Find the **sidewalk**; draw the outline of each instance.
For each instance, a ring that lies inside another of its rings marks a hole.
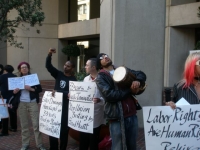
[[[18,118],[18,131],[16,132],[9,132],[9,136],[6,136],[0,137],[0,150],[20,150],[21,146],[21,130],[19,120]],[[137,145],[138,145],[138,150],[145,150],[145,149],[144,131],[142,127],[141,129],[139,129]],[[69,136],[69,138],[67,150],[79,150],[78,145],[78,143]],[[37,150],[35,143],[34,134],[32,128],[30,128],[31,134],[31,138],[29,150]],[[46,149],[50,148],[49,147],[49,140],[47,135],[43,134],[42,133],[43,139],[43,144]]]

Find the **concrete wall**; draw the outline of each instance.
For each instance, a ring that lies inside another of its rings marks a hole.
[[[196,2],[196,0],[171,0],[171,4],[172,6],[175,5],[180,5],[190,3]]]
[[[191,50],[194,48],[195,42],[195,29],[189,28],[171,28],[170,31],[170,51],[169,72],[169,87],[172,87],[174,84],[175,83],[182,79],[183,76],[182,75],[184,68],[185,61],[189,53],[189,50]]]
[[[199,24],[200,21],[198,17],[197,18],[198,8],[200,6],[200,2],[195,2],[197,3],[183,4],[185,5],[172,6],[170,7],[169,18],[169,25],[172,26],[189,25],[195,24]]]
[[[100,19],[98,18],[95,19],[87,20],[79,22],[76,22],[64,24],[60,24],[58,27],[58,38],[71,38],[75,37],[84,36],[99,35],[100,31],[100,29],[99,25]]]
[[[140,0],[141,1],[133,0],[123,0],[125,1],[117,0],[110,1],[103,1],[101,5],[100,36],[100,52],[106,52],[111,55],[111,57],[116,65],[124,65],[129,67],[135,70],[141,70],[145,72],[147,76],[147,83],[148,85],[146,91],[142,95],[138,96],[138,98],[142,106],[155,105],[161,105],[162,98],[163,82],[163,71],[164,48],[165,26],[165,0],[154,0],[150,1]],[[142,111],[138,111],[139,121],[139,126],[143,126]]]
[[[110,1],[104,0],[101,1],[100,12],[100,19],[101,17],[100,24],[100,52],[103,52],[109,55],[111,59],[112,58],[113,58],[111,54],[112,52],[112,36],[113,20],[113,0],[108,0]]]

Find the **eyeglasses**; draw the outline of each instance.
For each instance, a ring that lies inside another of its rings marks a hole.
[[[21,69],[27,69],[29,67],[23,66],[25,67],[21,67]]]
[[[108,57],[108,55],[102,55],[99,59],[101,60]]]

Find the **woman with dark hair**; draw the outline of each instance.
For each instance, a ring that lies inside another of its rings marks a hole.
[[[183,79],[174,85],[173,91],[174,95],[173,97],[173,101],[167,102],[166,101],[166,105],[173,107],[171,108],[176,108],[176,107],[175,103],[180,99],[183,97],[186,100],[191,104],[200,104],[200,52],[196,52],[191,54],[187,57],[185,64],[185,66],[183,74]]]
[[[42,88],[40,84],[33,86],[25,85],[25,89],[20,90],[19,88],[16,89],[12,92],[15,94],[17,102],[18,102],[18,114],[20,119],[21,127],[22,142],[22,146],[21,150],[27,150],[29,146],[30,142],[29,122],[29,117],[28,113],[30,114],[30,118],[31,118],[37,147],[41,150],[45,150],[45,148],[43,148],[42,141],[42,136],[40,131],[39,130],[39,111],[38,107],[39,99],[39,93],[42,92]],[[18,66],[18,68],[20,76],[25,76],[31,74],[30,71],[30,65],[26,62],[21,62]]]
[[[8,78],[15,77],[17,76],[13,74],[14,68],[10,65],[6,65],[4,68],[4,74],[0,75],[0,89],[2,97],[7,100],[6,103],[8,103],[8,100],[12,97],[13,93],[14,92],[10,90],[9,92],[8,87]],[[10,122],[10,123],[12,131],[16,131],[17,129],[17,114],[15,109],[15,111],[10,109],[9,108]],[[9,135],[8,132],[8,123],[9,119],[7,118],[3,119],[2,120],[2,130],[0,134],[0,136],[5,136]]]

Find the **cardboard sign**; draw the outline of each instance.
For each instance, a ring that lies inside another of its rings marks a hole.
[[[55,97],[52,96],[52,92],[48,91],[47,90],[44,94],[43,99],[42,97],[42,102],[40,110],[39,123],[39,128],[40,132],[44,133],[50,136],[52,136],[58,138],[60,137],[61,120],[62,108],[62,99],[63,93],[55,92]]]
[[[96,90],[96,86],[94,82],[76,82],[70,81],[69,89],[70,95],[69,107],[68,126],[76,130],[89,133],[93,133],[94,106],[93,99]]]
[[[169,106],[146,107],[143,107],[143,112],[144,124],[145,134],[146,150],[199,150],[200,148],[200,105],[184,105],[180,106],[176,106],[178,107],[174,110]]]

